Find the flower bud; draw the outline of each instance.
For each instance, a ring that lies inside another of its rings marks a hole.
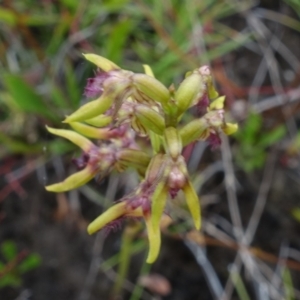
[[[56,135],[59,136],[63,137],[67,139],[82,149],[83,151],[87,152],[92,148],[96,146],[90,141],[86,138],[79,134],[73,131],[69,130],[56,129],[46,126],[47,130],[51,133]]]
[[[182,147],[184,147],[189,144],[197,140],[201,137],[201,135],[207,128],[207,121],[203,118],[198,119],[194,120],[187,124],[179,130],[179,134],[181,138],[182,142]]]
[[[85,58],[86,59],[94,64],[104,71],[108,72],[109,71],[117,69],[121,69],[116,64],[109,60],[101,56],[94,54],[83,54],[83,55]]]
[[[162,140],[161,136],[157,134],[152,131],[150,131],[149,134],[151,142],[152,149],[155,154],[156,154],[160,151],[162,142]]]
[[[166,161],[167,163],[166,156],[163,154],[161,154],[159,153],[152,158],[147,169],[146,175],[145,177],[148,182],[152,184],[153,183],[158,180],[160,180],[166,171]]]
[[[198,230],[200,229],[201,225],[201,219],[200,208],[199,199],[193,186],[190,181],[187,181],[186,185],[182,189],[185,195],[186,201],[191,214],[194,221],[195,228]]]
[[[164,136],[166,144],[166,152],[169,153],[172,158],[175,159],[181,154],[182,148],[182,143],[181,138],[178,132],[178,130],[173,127],[169,127],[165,129]]]
[[[142,124],[143,125],[148,129],[156,133],[157,134],[162,135],[164,130],[165,126],[164,118],[157,112],[153,109],[145,105],[136,105],[135,108],[135,115]]]
[[[149,155],[146,154],[146,153],[139,150],[131,149],[122,149],[118,154],[118,156],[117,160],[128,167],[128,166],[137,167],[147,167],[149,163],[150,159]]]
[[[191,106],[195,104],[196,104],[197,100],[201,98],[203,95],[205,91],[205,85],[203,84],[202,75],[197,72],[195,72],[190,75],[184,79],[177,90],[175,94],[175,102],[181,113],[185,111]]]
[[[170,98],[170,93],[168,89],[159,81],[152,77],[144,74],[134,74],[132,77],[133,82],[136,89],[140,92],[144,94],[152,100],[155,101],[162,103],[162,104],[167,103]]]
[[[47,191],[56,192],[63,192],[71,190],[79,187],[85,184],[91,180],[95,175],[96,173],[89,167],[87,167],[82,170],[72,175],[67,178],[62,182],[51,185],[45,187]]]

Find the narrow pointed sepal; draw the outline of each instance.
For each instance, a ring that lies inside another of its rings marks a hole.
[[[89,140],[78,133],[70,130],[58,129],[53,128],[46,126],[46,129],[51,133],[55,135],[63,137],[67,139],[79,147],[84,151],[87,152],[93,147],[95,147],[95,145]]]
[[[81,134],[87,137],[94,139],[108,139],[112,137],[112,130],[109,128],[98,128],[91,126],[78,122],[72,122],[70,123],[69,123],[72,128]]]
[[[79,187],[85,184],[91,180],[95,175],[95,173],[91,171],[92,170],[88,167],[87,167],[82,170],[70,176],[63,181],[59,183],[53,184],[45,187],[47,191],[56,192],[65,192]]]
[[[189,181],[187,181],[187,182],[183,188],[183,192],[184,192],[187,204],[191,214],[194,221],[195,228],[198,230],[200,229],[201,225],[201,215],[199,199],[195,190],[191,182]]]
[[[126,214],[126,207],[127,203],[125,202],[121,202],[114,205],[107,210],[103,213],[91,223],[89,225],[87,229],[87,230],[90,235],[100,230],[105,226],[111,222],[121,217]]]
[[[106,94],[108,93],[103,93],[99,98],[90,102],[89,102],[82,106],[63,121],[65,123],[84,121],[88,119],[90,119],[102,114],[108,110],[112,104],[113,100],[113,98],[109,95]]]
[[[94,54],[84,54],[82,55],[86,58],[85,59],[91,62],[104,71],[108,72],[109,71],[119,69],[121,68],[111,61],[101,56]]]
[[[100,115],[93,118],[85,120],[85,124],[86,123],[93,126],[98,127],[104,127],[108,125],[112,122],[112,117],[110,116],[104,115]]]

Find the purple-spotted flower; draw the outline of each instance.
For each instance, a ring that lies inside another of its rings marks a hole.
[[[141,74],[122,69],[114,63],[103,57],[93,54],[85,54],[85,58],[98,67],[95,77],[88,79],[84,95],[91,100],[66,118],[64,122],[69,124],[74,131],[48,128],[49,132],[68,139],[82,149],[83,154],[74,161],[79,171],[61,182],[46,187],[48,191],[61,192],[78,187],[86,183],[96,176],[104,177],[114,169],[120,172],[129,167],[136,169],[140,176],[140,182],[130,194],[123,197],[97,218],[88,227],[88,233],[92,234],[104,228],[116,228],[127,218],[144,219],[147,228],[149,243],[148,263],[153,263],[158,256],[161,242],[160,226],[163,219],[169,218],[166,209],[168,200],[174,199],[180,191],[184,194],[188,208],[191,214],[195,228],[199,230],[201,226],[200,202],[197,193],[194,188],[182,151],[184,147],[198,140],[207,140],[214,149],[221,143],[220,135],[224,133],[228,135],[234,133],[237,129],[237,125],[225,121],[224,101],[225,97],[220,97],[213,84],[213,80],[210,68],[206,65],[186,74],[185,78],[177,88],[172,84],[168,90],[159,80],[155,79],[152,71],[149,66],[144,66],[145,74]],[[201,116],[193,119],[183,117],[191,107],[198,107]],[[92,143],[89,139],[97,140]]]

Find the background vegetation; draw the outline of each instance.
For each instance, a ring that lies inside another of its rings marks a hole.
[[[299,183],[300,179],[299,150],[300,146],[299,123],[300,77],[300,2],[296,0],[275,1],[227,0],[143,0],[40,0],[1,0],[0,5],[0,238],[0,299],[79,299],[180,299],[300,299],[300,224]],[[200,234],[192,230],[184,208],[178,205],[174,217],[178,221],[165,231],[162,250],[158,260],[152,267],[144,263],[147,246],[145,237],[139,229],[121,230],[106,237],[102,232],[90,238],[86,233],[86,225],[116,199],[135,185],[135,178],[128,173],[119,175],[113,174],[102,183],[94,182],[70,193],[52,194],[45,192],[44,185],[62,180],[74,170],[71,160],[79,154],[68,141],[50,136],[44,126],[62,127],[61,120],[85,101],[82,94],[87,78],[93,76],[93,66],[82,59],[81,53],[94,53],[107,57],[126,69],[142,72],[142,64],[150,64],[156,76],[168,86],[180,82],[186,71],[207,63],[212,67],[219,92],[226,95],[229,117],[239,123],[240,131],[231,139],[224,138],[221,149],[211,152],[206,143],[200,142],[185,150],[203,208],[204,227]]]

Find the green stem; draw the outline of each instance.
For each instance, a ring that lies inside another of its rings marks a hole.
[[[137,232],[140,228],[140,226],[132,225],[127,225],[123,233],[121,247],[119,264],[118,269],[118,274],[113,290],[113,294],[114,298],[119,295],[120,295],[122,288],[124,282],[127,276],[131,256],[132,248],[132,242]]]
[[[137,300],[141,299],[141,298],[143,291],[144,287],[137,283],[135,287],[129,300]],[[144,262],[141,268],[140,275],[140,276],[149,274],[150,271],[152,266],[151,264],[146,263],[146,259],[144,259]]]

